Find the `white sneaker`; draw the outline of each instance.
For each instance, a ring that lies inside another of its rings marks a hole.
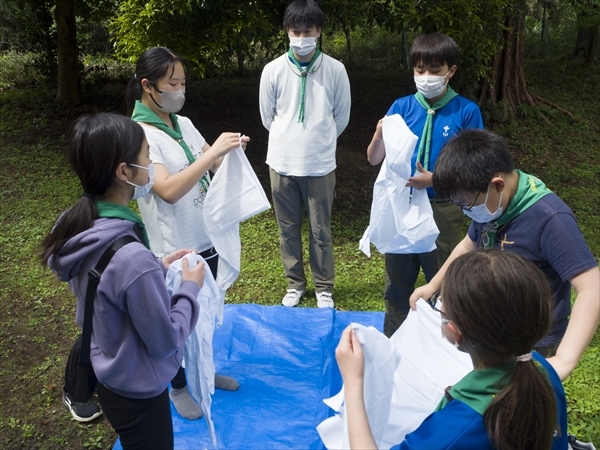
[[[282,303],[284,306],[291,307],[297,306],[299,303],[301,298],[305,291],[304,290],[288,289],[286,294],[282,300]]]
[[[332,294],[329,292],[323,291],[325,292],[316,293],[317,302],[317,306],[320,308],[334,308],[334,302],[332,298]]]

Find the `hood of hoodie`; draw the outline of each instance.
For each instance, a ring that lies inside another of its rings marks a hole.
[[[79,275],[82,266],[85,259],[121,236],[125,234],[131,234],[135,235],[133,228],[135,224],[128,220],[100,218],[94,221],[92,227],[78,234],[69,240],[60,250],[57,254],[51,256],[49,260],[49,266],[61,281],[69,281]]]

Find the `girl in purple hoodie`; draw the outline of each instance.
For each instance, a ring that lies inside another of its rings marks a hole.
[[[78,202],[63,214],[43,242],[42,264],[51,268],[61,280],[68,282],[77,299],[76,323],[82,325],[88,274],[108,247],[121,236],[130,235],[140,240],[123,247],[114,255],[101,277],[95,296],[90,358],[98,380],[97,391],[100,404],[108,420],[119,436],[124,449],[140,448],[173,449],[173,430],[167,386],[178,370],[183,356],[183,345],[198,320],[199,307],[196,298],[204,280],[204,264],[199,264],[190,270],[184,258],[182,283],[179,291],[169,297],[164,280],[169,264],[191,251],[184,248],[159,259],[149,250],[148,239],[143,222],[128,206],[129,201],[145,195],[152,185],[154,172],[145,135],[140,125],[123,116],[102,113],[80,118],[73,128],[68,154],[69,163],[81,182],[83,193]]]

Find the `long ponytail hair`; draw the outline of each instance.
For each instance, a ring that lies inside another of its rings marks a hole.
[[[134,164],[138,157],[145,135],[141,126],[128,118],[117,114],[100,113],[95,115],[79,117],[72,129],[67,155],[71,167],[79,179],[84,193],[77,203],[63,214],[51,232],[47,235],[42,244],[41,257],[42,265],[47,267],[49,259],[53,254],[57,254],[66,242],[76,235],[92,227],[93,221],[99,217],[93,199],[102,197],[115,182],[117,166],[121,163]]]
[[[137,61],[136,67],[136,71],[129,81],[126,92],[126,100],[127,116],[131,116],[135,105],[135,101],[142,98],[143,89],[141,85],[141,80],[146,79],[156,87],[158,83],[173,67],[179,61],[182,65],[187,74],[187,63],[183,58],[165,47],[154,47],[144,51]]]
[[[450,266],[444,279],[442,296],[446,315],[458,328],[477,355],[501,359],[509,359],[529,353],[535,345],[549,331],[552,311],[551,295],[547,279],[539,269],[523,257],[514,253],[497,250],[469,252],[457,258]],[[557,426],[557,408],[555,396],[547,375],[531,360],[524,362],[517,362],[515,370],[505,387],[496,395],[484,414],[485,425],[494,448],[501,450],[524,449],[546,450],[551,448],[554,432]]]

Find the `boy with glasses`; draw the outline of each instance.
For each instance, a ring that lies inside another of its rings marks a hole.
[[[550,283],[554,305],[551,331],[535,345],[537,351],[548,358],[563,380],[572,372],[596,331],[600,316],[600,274],[597,263],[582,235],[573,213],[567,205],[538,179],[515,168],[513,159],[503,138],[488,131],[480,130],[466,130],[459,133],[446,144],[438,159],[433,176],[433,186],[437,194],[448,198],[463,209],[463,213],[473,219],[467,235],[428,284],[415,290],[410,298],[411,308],[419,298],[428,299],[441,288],[448,265],[460,255],[478,249],[496,248],[520,254],[541,268]],[[571,285],[578,294],[571,312]]]

